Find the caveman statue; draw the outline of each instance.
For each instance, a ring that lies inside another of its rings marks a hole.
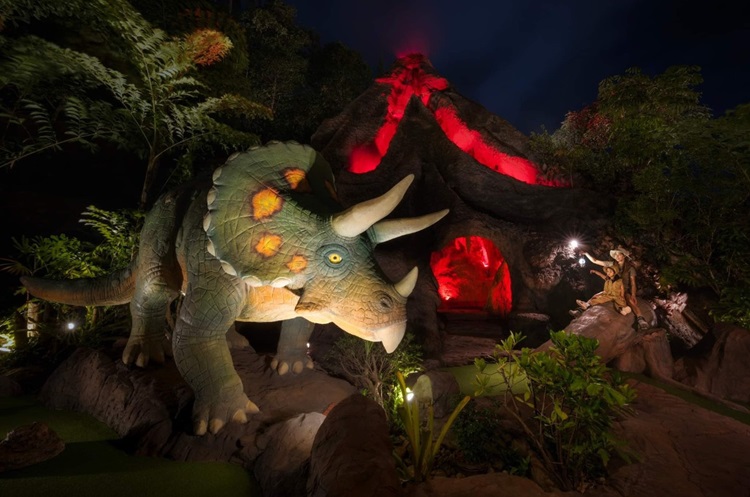
[[[180,291],[184,296],[170,345],[178,369],[194,392],[193,422],[195,434],[216,433],[229,421],[244,423],[259,408],[247,397],[232,362],[225,335],[235,321],[267,322],[284,320],[277,355],[272,365],[280,374],[312,367],[305,345],[315,323],[333,323],[349,333],[370,341],[382,343],[388,353],[396,349],[406,329],[406,302],[418,279],[416,266],[399,282],[391,284],[376,263],[372,253],[376,244],[429,227],[447,214],[447,209],[417,218],[383,220],[401,201],[414,176],[404,178],[383,195],[337,213],[331,168],[314,149],[298,143],[274,143],[231,156],[225,165],[215,171],[211,188],[185,188],[162,196],[144,221],[138,256],[130,267],[103,278],[57,281],[26,277],[21,281],[33,296],[70,305],[109,305],[130,303],[132,330],[122,358],[126,364],[147,365],[149,361],[162,362],[171,349],[164,332],[167,309]]]

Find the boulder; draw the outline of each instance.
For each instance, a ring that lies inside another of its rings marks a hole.
[[[746,424],[671,395],[656,386],[634,381],[631,385],[636,389],[637,397],[633,404],[634,414],[625,418],[616,424],[615,434],[627,443],[628,449],[639,458],[629,464],[613,462],[610,466],[610,475],[606,486],[590,489],[585,493],[591,497],[658,497],[669,496],[692,497],[720,497],[749,495],[750,482],[750,427]]]
[[[48,407],[88,413],[106,424],[131,443],[138,455],[167,457],[174,460],[235,462],[250,470],[267,445],[257,438],[276,424],[292,418],[301,413],[324,412],[328,406],[347,397],[357,390],[349,383],[315,370],[306,370],[301,374],[280,376],[269,370],[267,359],[249,348],[231,350],[235,367],[243,382],[247,394],[260,408],[262,412],[250,417],[247,424],[230,423],[215,435],[209,434],[199,437],[193,436],[190,409],[194,396],[179,374],[171,359],[161,367],[134,370],[126,366],[113,354],[83,348],[76,351],[54,371],[41,391],[40,398]]]
[[[308,496],[313,497],[378,497],[401,496],[402,492],[392,455],[393,449],[390,439],[384,411],[375,402],[359,394],[355,394],[343,400],[334,407],[318,431],[313,444],[307,488]]]
[[[713,331],[715,340],[707,355],[700,358],[682,358],[677,361],[676,379],[688,385],[730,401],[750,404],[750,364],[747,359],[750,355],[750,330],[743,329],[726,323],[717,323]]]
[[[8,433],[4,440],[0,441],[0,473],[22,468],[48,460],[60,454],[65,449],[65,442],[49,426],[41,422],[36,422],[16,428]]]
[[[300,414],[282,423],[275,424],[268,431],[259,437],[259,445],[263,446],[263,451],[256,461],[254,472],[265,497],[306,497],[306,483],[310,456],[314,439],[317,432],[326,417],[322,414],[314,412]]]
[[[671,352],[666,330],[660,329],[653,329],[645,334],[639,334],[631,347],[612,361],[611,366],[620,371],[636,373],[644,373],[652,377],[671,379],[674,375],[674,362]]]

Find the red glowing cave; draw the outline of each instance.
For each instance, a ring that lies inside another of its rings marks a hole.
[[[478,163],[495,171],[528,184],[542,184],[552,186],[561,186],[553,182],[542,178],[536,164],[524,158],[509,155],[498,150],[485,140],[480,132],[471,128],[460,116],[456,108],[440,99],[435,100],[431,99],[434,92],[439,92],[447,89],[450,85],[446,79],[425,72],[423,65],[425,58],[422,54],[411,54],[399,58],[399,65],[392,73],[375,81],[391,86],[387,101],[388,105],[384,121],[370,142],[356,146],[352,151],[349,158],[348,171],[358,174],[366,173],[376,169],[387,152],[408,104],[413,96],[417,96],[425,107],[431,111],[444,134],[460,149],[474,158]]]
[[[512,305],[511,281],[508,265],[497,247],[488,239],[476,236],[466,236],[457,238],[440,250],[432,254],[430,263],[434,275],[437,281],[441,304],[438,310],[444,312],[484,312],[496,315],[506,316],[510,312]]]

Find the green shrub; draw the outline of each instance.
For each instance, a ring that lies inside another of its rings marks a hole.
[[[90,206],[82,213],[81,222],[95,232],[90,241],[64,235],[40,236],[13,240],[16,253],[14,258],[0,258],[0,270],[19,276],[32,275],[55,279],[63,279],[97,277],[126,266],[135,257],[143,215],[132,211],[111,212]],[[126,306],[94,307],[76,307],[42,301],[31,297],[19,286],[17,293],[25,296],[26,300],[19,308],[9,310],[0,319],[0,340],[16,347],[14,353],[3,359],[3,364],[8,367],[37,362],[53,365],[73,346],[99,346],[102,342],[115,340],[114,335],[129,328],[129,313]],[[67,329],[67,322],[75,323],[75,329]],[[27,334],[29,322],[35,331]],[[40,349],[20,352],[22,348]]]
[[[336,341],[324,360],[339,369],[348,380],[356,386],[366,395],[383,407],[390,422],[397,422],[398,417],[396,412],[398,384],[396,378],[396,372],[400,371],[408,375],[422,370],[422,351],[420,346],[414,342],[413,334],[407,333],[394,353],[387,354],[381,344],[367,341],[351,335],[346,334]]]
[[[502,375],[511,386],[526,382],[527,387],[523,393],[514,393],[512,388],[505,394],[505,402],[511,416],[516,419],[545,468],[563,490],[582,489],[587,482],[606,474],[606,467],[613,453],[628,456],[621,448],[623,444],[614,437],[612,430],[615,417],[626,412],[626,407],[635,397],[634,391],[603,364],[595,352],[598,345],[596,340],[560,331],[551,333],[552,347],[546,352],[536,352],[525,347],[518,353],[513,350],[522,337],[514,333],[497,347],[494,364],[490,366],[483,361],[476,361],[481,372]]]

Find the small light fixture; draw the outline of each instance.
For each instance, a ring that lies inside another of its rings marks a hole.
[[[76,328],[76,324],[73,322],[68,322],[66,326],[69,331],[71,331],[75,329]]]
[[[580,266],[583,267],[584,267],[586,263],[586,259],[584,257],[580,257],[578,261]]]
[[[307,341],[306,346],[309,350],[310,346],[310,343],[308,342]]]
[[[572,249],[577,249],[579,245],[578,241],[575,239],[571,239],[569,242],[569,247]]]
[[[414,397],[414,393],[408,390],[407,391],[406,398],[407,402],[408,402],[412,401]]]

